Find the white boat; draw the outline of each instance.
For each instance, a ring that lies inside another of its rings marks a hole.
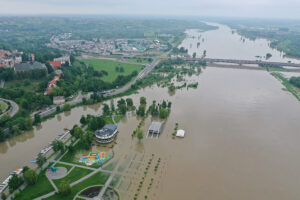
[[[9,181],[12,177],[15,173],[16,174],[19,175],[23,170],[24,169],[20,168],[18,169],[17,169],[14,171],[10,173],[9,177],[4,180],[0,185],[0,193],[2,193],[8,186]]]
[[[52,146],[47,146],[49,147],[46,147],[43,149],[41,151],[42,154],[45,154],[52,149]]]

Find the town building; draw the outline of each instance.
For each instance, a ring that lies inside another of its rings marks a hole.
[[[57,81],[61,78],[59,76],[55,76],[48,84],[48,88],[52,88],[57,86]]]
[[[162,126],[163,124],[162,122],[154,121],[153,121],[148,130],[149,133],[156,134],[160,134],[162,130]]]
[[[22,56],[17,56],[13,58],[15,59],[14,60],[15,64],[18,64],[22,62]]]
[[[59,61],[49,61],[48,63],[54,68],[52,69],[56,69],[61,67],[61,62]]]
[[[29,60],[32,62],[36,61],[35,60],[35,54],[30,54]]]
[[[182,139],[185,135],[185,131],[181,129],[179,129],[178,131],[177,129],[176,136],[177,137],[182,137]]]
[[[48,88],[44,93],[44,95],[48,95],[52,92],[53,88]]]
[[[11,52],[7,50],[0,49],[0,66],[3,67],[12,67],[15,65],[13,64],[18,64],[22,62],[22,56],[23,52],[19,52],[16,50],[14,50]]]
[[[56,96],[54,97],[53,98],[53,104],[57,105],[65,103],[65,99],[64,96]]]
[[[101,144],[106,144],[112,142],[115,138],[117,134],[117,126],[113,124],[106,124],[102,129],[95,131],[96,141]]]
[[[65,64],[66,62],[70,63],[68,64],[71,65],[70,58],[70,56],[68,55],[64,56],[58,58],[54,58],[55,63],[56,62],[60,62],[61,64]]]
[[[23,63],[15,64],[14,68],[16,73],[20,72],[31,71],[29,70],[43,69],[47,71],[47,69],[45,65],[39,62],[30,62],[28,63]]]
[[[57,87],[57,82],[60,78],[60,75],[55,76],[50,82],[49,80],[48,86],[45,92],[44,91],[44,95],[49,95],[54,87]]]

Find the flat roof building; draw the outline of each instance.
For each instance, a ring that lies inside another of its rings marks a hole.
[[[53,98],[53,102],[56,106],[57,105],[65,103],[65,99],[64,96],[54,96]]]
[[[16,72],[21,72],[33,70],[39,69],[43,69],[47,71],[47,69],[45,65],[39,62],[32,62],[28,63],[24,63],[16,64],[14,65],[15,71]]]
[[[162,130],[163,123],[162,122],[154,121],[153,121],[150,126],[148,130],[146,138],[147,138],[149,134],[157,134],[157,138],[159,133],[160,134]]]
[[[98,143],[105,144],[112,142],[115,138],[117,134],[117,126],[113,124],[106,124],[102,129],[98,130],[95,132],[96,140]]]
[[[185,131],[181,129],[180,129],[178,130],[177,131],[176,136],[178,137],[182,137],[182,139],[185,135]]]

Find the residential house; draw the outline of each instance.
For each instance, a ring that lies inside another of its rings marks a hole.
[[[54,58],[54,61],[58,61],[62,63],[60,64],[65,64],[66,62],[70,63],[68,64],[71,65],[70,58],[70,56],[68,55],[66,55],[58,58]]]
[[[53,104],[57,105],[65,103],[65,99],[64,96],[56,96],[54,97],[53,98]]]

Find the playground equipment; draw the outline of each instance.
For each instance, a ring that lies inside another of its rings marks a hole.
[[[56,170],[56,167],[52,166],[47,169],[53,171],[51,172],[56,172],[57,168]]]
[[[105,154],[107,153],[101,152],[99,153],[89,152],[89,154],[85,156],[81,156],[79,162],[81,162],[87,165],[91,165],[97,163],[95,164],[100,164],[104,162],[105,160],[111,158]]]

